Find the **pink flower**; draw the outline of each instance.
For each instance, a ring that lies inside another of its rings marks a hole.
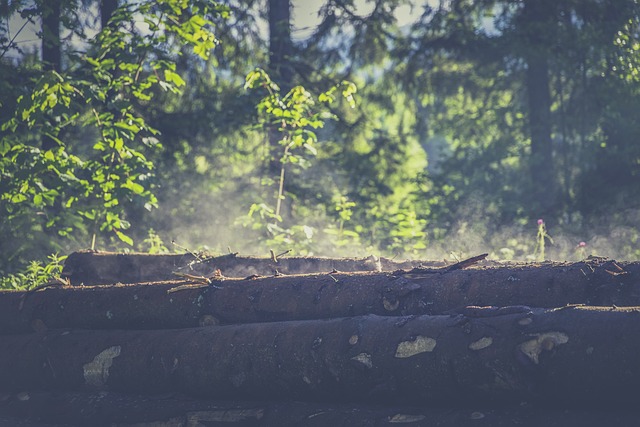
[[[586,242],[582,241],[578,244],[578,247],[583,248],[587,246]]]
[[[544,224],[544,220],[542,219],[538,219],[537,222],[538,226],[540,226]]]

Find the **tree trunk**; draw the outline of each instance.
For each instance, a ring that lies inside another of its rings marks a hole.
[[[293,71],[290,64],[290,58],[293,48],[291,37],[291,7],[290,0],[268,0],[269,37],[269,72],[272,79],[280,88],[283,97],[290,89],[293,77]],[[284,181],[284,166],[282,159],[284,152],[284,147],[280,142],[283,134],[278,130],[278,125],[272,125],[268,130],[269,148],[269,157],[267,167],[267,176],[277,181],[272,190],[276,195],[276,214],[280,215],[280,202],[278,186],[279,181]]]
[[[269,67],[272,79],[278,84],[284,93],[289,90],[293,76],[293,71],[290,62],[290,55],[292,54],[293,46],[291,36],[291,9],[290,0],[269,0],[268,4],[269,12],[268,16],[269,24]]]
[[[510,407],[473,405],[469,407],[452,408],[448,407],[435,408],[402,406],[378,406],[305,402],[241,401],[215,401],[190,399],[183,396],[167,395],[153,396],[120,394],[111,392],[77,393],[30,392],[11,396],[0,403],[0,425],[43,427],[43,422],[93,426],[196,426],[319,427],[348,425],[361,426],[373,426],[394,425],[454,427],[467,426],[483,426],[556,427],[574,426],[589,427],[636,425],[640,411],[605,411],[592,408],[578,409],[542,409],[529,405],[515,405]],[[6,416],[17,417],[10,420],[4,424]]]
[[[44,70],[50,70],[60,72],[62,67],[62,61],[61,22],[61,12],[62,0],[49,0],[45,1],[41,1],[39,5],[42,23],[42,41],[41,45],[42,53],[42,62]],[[41,148],[46,151],[56,148],[58,144],[54,139],[44,133],[41,137]],[[62,209],[58,206],[54,206],[54,209]]]
[[[61,39],[60,26],[61,8],[62,0],[49,0],[42,1],[40,6],[42,23],[42,58],[45,69],[53,70],[59,72],[61,71]]]
[[[175,330],[131,331],[111,331],[55,330],[37,334],[4,336],[0,344],[0,366],[11,368],[0,370],[0,383],[7,392],[20,392],[26,390],[108,391],[149,394],[171,392],[216,399],[298,400],[423,405],[454,404],[460,406],[494,403],[515,404],[525,401],[566,406],[597,404],[601,408],[623,405],[638,405],[640,400],[636,392],[640,371],[637,356],[640,352],[640,314],[638,309],[604,309],[575,307],[547,310],[512,307],[502,311],[474,308],[452,316],[379,317],[374,315],[313,321],[280,322]]]
[[[101,24],[101,28],[103,29],[107,27],[110,20],[118,6],[118,0],[101,0],[100,12]]]
[[[548,1],[534,0],[525,0],[523,12],[526,38],[525,43],[527,67],[526,76],[526,84],[528,96],[530,133],[531,141],[531,158],[530,162],[534,201],[538,210],[536,217],[552,216],[556,208],[557,185],[553,160],[553,150],[551,136],[552,131],[551,116],[551,99],[549,81],[549,51],[552,38],[548,35],[553,33],[553,15],[554,5]]]
[[[640,306],[640,263],[617,263],[610,261],[602,264],[592,263],[559,264],[554,266],[457,270],[448,272],[435,269],[433,273],[415,274],[410,272],[345,274],[329,273],[312,275],[268,277],[255,279],[212,281],[212,285],[177,282],[141,285],[82,287],[54,287],[34,292],[0,291],[0,334],[25,333],[60,328],[105,329],[146,329],[195,327],[205,325],[316,319],[365,315],[402,316],[456,312],[467,306],[507,306],[554,307],[576,304],[607,306]]]

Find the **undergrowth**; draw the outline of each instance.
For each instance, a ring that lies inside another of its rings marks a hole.
[[[24,270],[13,274],[9,274],[0,278],[0,289],[21,289],[19,290],[31,289],[44,284],[52,280],[59,279],[67,256],[60,256],[57,254],[50,254],[47,262],[34,260],[29,263]]]

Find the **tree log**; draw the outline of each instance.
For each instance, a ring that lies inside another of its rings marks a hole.
[[[598,427],[607,425],[624,426],[636,425],[640,411],[632,410],[563,409],[538,407],[534,405],[517,405],[512,407],[478,406],[457,408],[445,407],[435,408],[396,406],[373,406],[306,402],[240,401],[219,401],[197,400],[175,395],[148,396],[142,395],[126,395],[108,392],[94,393],[71,393],[31,392],[18,395],[9,395],[6,400],[0,403],[0,426],[34,426],[69,424],[73,425],[110,426],[148,426],[212,426],[303,427],[319,427],[344,425],[357,426],[387,426],[392,425],[456,427],[479,426],[563,427],[567,426]],[[12,416],[11,424],[2,422]]]
[[[393,316],[406,315],[440,314],[470,305],[487,306],[523,305],[547,308],[575,304],[603,306],[640,306],[640,263],[585,263],[526,266],[515,268],[482,268],[448,271],[438,269],[388,273],[328,274],[271,277],[246,280],[227,280],[188,285],[183,282],[130,285],[86,287],[53,287],[32,292],[0,291],[0,334],[21,333],[59,328],[107,329],[153,329],[194,327],[203,325],[314,319],[372,314]]]
[[[172,254],[160,255],[138,254],[122,254],[105,252],[82,251],[71,253],[65,262],[63,276],[69,279],[72,285],[90,285],[124,283],[135,283],[175,279],[174,272],[206,276],[213,275],[218,269],[225,277],[242,278],[253,275],[271,276],[277,271],[284,274],[328,273],[335,270],[344,272],[394,270],[402,268],[412,268],[421,264],[433,267],[444,266],[445,262],[411,261],[398,262],[372,256],[365,258],[285,257],[276,257],[276,253],[272,258],[241,256],[234,254],[198,259],[193,254]]]
[[[459,406],[528,401],[559,405],[597,405],[601,407],[640,404],[637,385],[640,381],[640,365],[636,362],[640,349],[640,311],[636,308],[599,309],[591,307],[571,307],[548,310],[507,307],[500,309],[469,307],[459,315],[391,317],[370,316],[312,321],[277,322],[176,330],[120,331],[53,330],[42,333],[4,336],[0,344],[0,366],[11,367],[0,370],[0,383],[5,390],[15,392],[29,390],[110,391],[142,394],[172,392],[213,399],[294,399],[415,405],[455,404]]]

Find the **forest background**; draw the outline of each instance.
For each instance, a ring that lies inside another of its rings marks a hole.
[[[159,0],[0,0],[0,262],[1,287],[21,287],[59,271],[60,255],[81,249],[148,251],[154,253],[183,250],[268,255],[269,250],[299,255],[351,256],[378,255],[405,258],[455,259],[482,252],[503,260],[580,259],[592,254],[628,259],[640,258],[640,5],[637,0],[332,0],[308,2],[283,0],[209,1]]]

